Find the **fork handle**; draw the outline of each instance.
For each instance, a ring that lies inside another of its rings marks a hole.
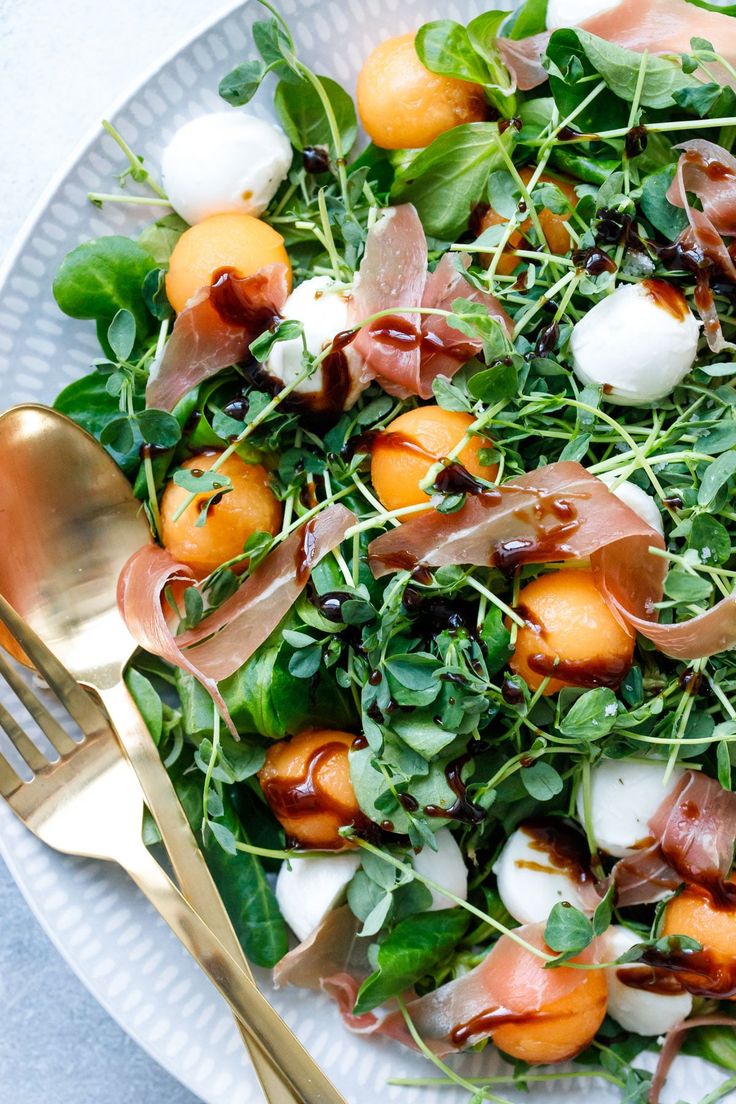
[[[147,727],[124,681],[120,680],[108,687],[100,688],[98,692],[121,744],[139,779],[149,808],[156,821],[183,894],[231,955],[242,966],[249,969],[217,889],[190,827],[169,776],[162,764]],[[259,1048],[252,1049],[247,1036],[243,1039],[249,1049],[253,1065],[269,1104],[300,1104],[282,1078],[279,1070]]]
[[[142,846],[121,864],[220,992],[251,1039],[269,1058],[280,1071],[299,1100],[305,1104],[347,1104],[250,978],[228,953],[212,932],[181,894],[152,855]]]

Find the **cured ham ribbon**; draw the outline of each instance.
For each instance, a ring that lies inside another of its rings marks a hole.
[[[705,331],[709,346],[713,352],[721,352],[726,346],[710,287],[710,275],[713,268],[731,280],[736,280],[736,267],[722,235],[733,236],[736,232],[736,159],[722,147],[703,139],[692,139],[674,148],[682,150],[675,175],[667,194],[670,203],[685,210],[689,224],[678,240],[681,247],[691,256],[698,258],[703,270],[698,274],[698,288],[695,298],[696,307],[705,325]],[[692,207],[687,194],[692,193],[702,202],[702,211]]]
[[[200,289],[189,301],[177,318],[170,338],[159,361],[153,364],[146,391],[146,402],[148,407],[171,411],[187,393],[219,371],[246,358],[251,342],[278,322],[288,294],[288,273],[285,264],[271,264],[250,277],[240,277],[225,271],[212,286]]]
[[[152,544],[144,546],[130,558],[122,570],[118,585],[118,604],[129,631],[140,647],[193,675],[209,693],[233,734],[237,734],[217,684],[239,669],[268,637],[288,612],[306,584],[311,568],[341,543],[347,530],[356,520],[353,513],[340,504],[334,504],[295,531],[271,552],[234,594],[195,628],[174,637],[162,604],[164,589],[173,581],[194,581],[191,570],[175,561],[166,550]]]
[[[502,1025],[523,1020],[567,995],[585,980],[585,972],[572,968],[545,969],[543,960],[507,936],[502,936],[485,959],[476,968],[421,997],[407,994],[405,1002],[409,1016],[425,1043],[439,1056],[459,1051],[492,1035]],[[366,958],[362,969],[356,969],[356,946],[369,941],[356,938],[357,924],[347,905],[330,913],[313,934],[280,962],[273,973],[277,985],[291,984],[325,991],[337,1001],[347,1027],[362,1034],[383,1034],[410,1047],[415,1046],[400,1010],[378,1009],[355,1018],[352,1011],[361,980],[370,972]],[[542,923],[516,928],[516,934],[532,947],[549,952],[544,943]],[[597,940],[574,960],[587,963],[598,961],[599,945]]]
[[[683,0],[623,0],[608,9],[574,25],[607,41],[636,52],[647,50],[650,54],[681,54],[691,52],[690,40],[694,37],[702,37],[715,43],[717,50],[729,61],[736,59],[736,21],[728,15],[701,9]],[[497,44],[506,65],[514,76],[518,87],[523,90],[535,88],[546,81],[548,75],[541,62],[552,32],[548,31],[519,40],[498,39]],[[717,68],[717,78],[724,83],[734,83],[723,67]]]
[[[684,660],[706,657],[736,646],[736,595],[725,598],[711,609],[684,623],[660,625],[655,622],[655,604],[662,600],[666,560],[648,553],[649,548],[664,549],[663,537],[607,489],[604,484],[575,461],[562,461],[514,478],[499,487],[469,498],[462,510],[450,515],[432,512],[410,519],[371,542],[368,551],[370,566],[376,578],[400,569],[414,570],[464,564],[510,569],[525,563],[541,564],[589,557],[598,587],[624,622],[673,658]]]
[[[433,273],[428,274],[428,248],[422,225],[414,206],[405,204],[387,210],[369,232],[364,255],[354,287],[350,319],[353,326],[379,312],[395,309],[396,313],[365,326],[354,341],[354,347],[365,360],[365,378],[376,379],[389,394],[405,397],[409,395],[432,398],[432,381],[439,375],[451,377],[483,347],[480,339],[463,335],[440,316],[419,315],[400,308],[423,307],[450,310],[454,301],[459,298],[483,304],[510,334],[513,324],[495,297],[472,286],[455,264],[451,255],[445,254]],[[467,265],[469,257],[459,254],[458,264]]]
[[[683,882],[700,886],[720,897],[736,900],[736,887],[726,880],[731,869],[736,831],[736,794],[726,790],[714,779],[700,772],[686,771],[676,788],[664,799],[649,823],[654,842],[651,846],[634,855],[621,859],[614,868],[613,875],[618,887],[618,904],[626,906],[656,901]]]

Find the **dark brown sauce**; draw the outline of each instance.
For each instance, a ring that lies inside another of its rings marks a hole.
[[[572,558],[572,553],[559,544],[566,534],[575,532],[578,525],[576,520],[564,525],[558,526],[547,533],[542,533],[534,538],[520,538],[497,542],[493,558],[493,564],[505,573],[511,573],[521,566],[532,563],[549,562]]]
[[[313,599],[313,603],[324,618],[333,623],[342,623],[343,619],[342,614],[343,604],[350,599],[350,595],[340,591],[334,591],[318,595]]]
[[[168,447],[147,443],[143,443],[140,447],[139,452],[140,458],[144,460],[149,459],[153,460],[157,457],[167,454],[170,450]]]
[[[696,149],[687,149],[684,155],[687,162],[694,164],[712,181],[721,181],[731,178],[735,175],[733,169],[729,166],[717,160],[711,160],[706,157]]]
[[[684,321],[689,313],[687,302],[681,291],[670,283],[657,279],[647,279],[642,281],[642,285],[646,290],[657,306],[664,310],[678,321]]]
[[[300,586],[305,584],[314,565],[317,549],[317,544],[314,531],[315,527],[315,522],[313,518],[302,527],[301,541],[297,548],[295,555],[296,581]]]
[[[321,775],[324,768],[341,756],[346,756],[348,750],[345,744],[338,742],[332,742],[317,748],[310,756],[306,764],[304,774],[299,779],[277,778],[263,780],[263,792],[269,805],[277,816],[293,819],[321,813],[332,813],[339,817],[354,816],[354,807],[344,805],[322,787]]]
[[[560,334],[559,325],[555,320],[542,328],[536,340],[534,348],[534,352],[536,356],[542,358],[547,356],[557,345]]]
[[[642,154],[647,147],[648,143],[648,135],[647,128],[642,125],[631,127],[625,138],[625,151],[628,158],[634,158]]]
[[[351,372],[345,352],[333,346],[321,364],[322,388],[318,393],[300,396],[300,401],[316,413],[325,414],[339,414],[344,410],[352,385]]]
[[[676,975],[667,971],[649,966],[632,965],[618,968],[616,972],[616,978],[624,985],[630,988],[658,994],[673,996],[681,994],[686,991],[684,987]]]
[[[369,746],[368,740],[365,735],[361,733],[355,737],[351,746],[351,750],[357,751],[365,748]]]
[[[381,562],[390,570],[410,572],[414,581],[421,585],[430,585],[433,579],[432,573],[426,566],[421,564],[413,554],[404,550],[398,550],[390,554],[383,556]]]
[[[598,135],[590,132],[583,132],[572,126],[567,125],[560,128],[557,134],[557,139],[562,142],[579,140],[594,141],[598,140]]]
[[[453,338],[449,344],[439,335],[432,331],[426,331],[399,315],[390,315],[373,324],[370,329],[371,335],[383,345],[402,352],[419,349],[424,353],[441,352],[460,363],[464,363],[475,355],[476,349],[471,343],[457,341]]]
[[[488,489],[486,485],[470,474],[464,466],[457,461],[453,461],[445,466],[435,479],[435,486],[441,494],[461,494],[480,495],[485,493]]]
[[[676,975],[683,988],[697,996],[724,999],[736,996],[736,959],[718,955],[708,950],[690,951],[679,949],[663,952],[651,947],[642,952],[642,961],[645,965],[661,970],[669,971]]]
[[[575,250],[572,254],[572,261],[578,269],[584,271],[592,277],[600,275],[605,272],[616,272],[616,263],[604,250],[597,246],[593,246],[586,249]]]
[[[416,812],[419,808],[419,802],[411,794],[403,793],[398,795],[399,802],[404,809],[409,812]]]
[[[508,705],[520,705],[524,700],[524,695],[520,686],[507,676],[502,683],[501,691],[503,699]]]
[[[402,599],[402,604],[414,617],[414,625],[426,637],[433,637],[444,631],[456,632],[462,629],[470,632],[474,624],[475,612],[472,604],[457,599],[452,601],[438,597],[426,597],[414,588],[409,586],[405,589]]]
[[[449,786],[456,798],[452,805],[446,808],[438,805],[426,805],[423,810],[427,816],[451,819],[474,825],[482,823],[486,815],[484,810],[470,801],[466,795],[466,785],[461,778],[463,769],[481,749],[477,747],[471,752],[467,752],[462,756],[448,764],[445,770],[445,775]]]
[[[329,152],[323,147],[308,147],[303,150],[302,163],[305,171],[310,174],[322,174],[328,172],[330,168]]]
[[[498,130],[499,134],[502,134],[510,127],[518,131],[522,130],[523,122],[521,118],[515,116],[515,117],[500,119],[498,122]]]
[[[679,510],[683,508],[684,502],[681,496],[677,495],[672,495],[662,499],[663,503],[668,509]]]
[[[371,686],[379,685],[382,681],[383,677],[382,672],[378,669],[376,669],[371,672],[369,676],[368,681]]]
[[[244,421],[249,409],[249,401],[247,397],[244,396],[233,399],[224,406],[223,411],[226,415],[235,420],[240,421]]]
[[[281,320],[281,316],[274,305],[261,303],[256,306],[251,304],[241,295],[234,281],[237,277],[237,272],[230,268],[222,268],[214,272],[209,301],[225,324],[244,328],[253,333],[260,334],[277,326]]]
[[[458,1047],[463,1047],[472,1039],[479,1039],[492,1035],[498,1028],[511,1024],[519,1025],[536,1024],[543,1021],[560,1020],[568,1018],[575,1013],[571,1013],[552,1015],[538,1011],[526,1012],[515,1012],[502,1008],[485,1010],[468,1021],[455,1027],[450,1034],[450,1038],[453,1044]]]
[[[616,689],[631,667],[631,659],[611,656],[598,657],[582,660],[565,659],[540,652],[529,656],[527,662],[531,670],[546,677],[556,678],[573,685],[586,688],[607,687]]]
[[[534,868],[549,873],[554,873],[561,870],[567,874],[579,885],[595,883],[590,869],[591,859],[589,849],[584,835],[571,821],[551,818],[541,818],[536,820],[526,821],[518,827],[531,838],[530,849],[548,857],[551,865],[539,865]],[[524,867],[528,865],[524,860],[517,861],[516,865]]]
[[[680,688],[688,694],[692,696],[698,695],[703,685],[704,680],[702,674],[693,670],[688,668],[681,672],[678,681]]]
[[[362,434],[350,437],[342,451],[343,458],[349,459],[359,453],[374,454],[381,449],[387,448],[409,452],[426,460],[431,464],[436,463],[441,458],[423,448],[419,443],[400,433],[388,430],[369,430]]]
[[[718,335],[720,328],[720,323],[715,308],[714,298],[709,275],[707,271],[701,271],[697,273],[694,300],[697,308],[704,321],[704,326],[706,334],[711,337]]]

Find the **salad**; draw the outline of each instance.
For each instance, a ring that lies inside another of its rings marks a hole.
[[[420,1084],[461,1086],[473,1102],[498,1098],[499,1082],[522,1087],[555,1078],[604,1077],[630,1102],[655,1101],[679,1047],[736,1071],[736,879],[731,873],[736,825],[735,481],[736,476],[736,12],[695,0],[528,0],[512,14],[491,9],[465,25],[443,19],[380,43],[363,63],[355,95],[304,64],[284,19],[263,0],[264,15],[253,24],[253,55],[221,80],[222,109],[184,124],[162,150],[160,180],[107,123],[127,162],[119,191],[89,198],[162,209],[135,239],[112,235],[81,244],[63,260],[53,290],[62,311],[97,324],[101,358],[57,397],[56,407],[95,435],[130,479],[153,537],[126,565],[118,585],[121,610],[140,648],[126,678],[200,841],[249,959],[274,971],[275,984],[303,986],[333,998],[348,1029],[415,1048],[437,1067]],[[467,1082],[447,1057],[492,1044],[514,1062],[512,1074]],[[272,95],[278,126],[247,104]],[[731,1074],[708,1104],[735,1087]]]

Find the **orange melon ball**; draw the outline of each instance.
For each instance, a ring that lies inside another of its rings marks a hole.
[[[447,456],[460,442],[474,420],[468,413],[448,411],[434,404],[415,408],[401,415],[388,425],[372,442],[371,479],[378,498],[387,510],[395,510],[428,502],[430,496],[418,486],[435,462]],[[491,441],[480,437],[472,437],[456,458],[471,475],[492,482],[498,473],[497,464],[485,465],[480,462],[481,449],[491,447]]]
[[[580,971],[580,982],[567,994],[542,1006],[537,1013],[533,1013],[517,1022],[504,1024],[493,1032],[493,1041],[498,1048],[510,1056],[531,1064],[547,1064],[570,1060],[590,1044],[604,1019],[607,1005],[607,985],[603,970]]]
[[[357,82],[357,107],[364,128],[374,143],[383,149],[414,149],[426,147],[441,134],[460,124],[481,121],[486,118],[486,103],[482,88],[478,85],[430,72],[420,61],[415,48],[415,32],[384,40],[375,48],[363,65]]]
[[[570,212],[558,214],[544,207],[538,212],[539,222],[550,251],[558,256],[568,252],[570,245],[570,236],[565,225],[570,216]],[[518,230],[513,231],[497,265],[496,270],[500,275],[509,275],[518,267],[519,261],[513,250],[525,247],[524,239],[532,224],[530,217],[523,222]],[[539,183],[555,183],[574,207],[577,203],[577,197],[573,185],[561,178],[542,173]],[[479,234],[492,226],[508,222],[506,218],[491,208],[482,217],[479,227]],[[525,185],[529,184],[534,171],[532,167],[526,167],[520,170],[520,175]],[[485,255],[486,263],[490,263],[490,255]]]
[[[164,492],[161,503],[162,543],[176,560],[189,566],[198,578],[203,578],[223,563],[241,554],[246,541],[257,531],[278,533],[282,518],[282,506],[271,490],[267,471],[261,465],[247,463],[234,453],[217,470],[231,479],[232,489],[220,497],[214,492],[199,494],[176,521],[175,515],[190,493],[171,481]],[[196,454],[181,465],[185,470],[205,472],[212,467],[221,452],[213,449]],[[209,499],[211,503],[204,526],[196,526],[201,509]]]
[[[265,763],[258,775],[265,798],[290,840],[303,848],[336,850],[350,845],[338,833],[339,828],[361,822],[363,817],[356,800],[350,776],[349,751],[355,739],[352,734],[340,730],[313,729],[271,745],[267,752]]]
[[[720,973],[727,975],[731,985],[736,983],[736,903],[731,907],[718,907],[707,892],[694,886],[688,886],[682,893],[672,899],[665,907],[661,935],[684,935],[696,940],[701,944],[712,965],[707,972],[715,977]],[[694,990],[703,985],[704,978],[696,973],[692,979],[692,987],[687,974],[682,975],[683,983]],[[733,875],[730,882],[735,882]]]
[[[535,691],[546,676],[558,672],[560,676],[551,678],[544,692],[546,696],[556,693],[564,686],[616,686],[628,671],[633,659],[634,638],[620,623],[596,586],[592,572],[583,570],[560,570],[539,577],[521,589],[517,609],[527,624],[518,630],[515,647],[509,666]]]
[[[291,267],[282,236],[265,222],[252,216],[238,213],[223,213],[208,218],[191,227],[181,235],[171,255],[166,281],[166,291],[170,304],[178,314],[182,311],[191,297],[201,288],[210,286],[222,270],[229,270],[239,277],[252,276],[267,264],[280,263],[287,266],[291,282]]]

